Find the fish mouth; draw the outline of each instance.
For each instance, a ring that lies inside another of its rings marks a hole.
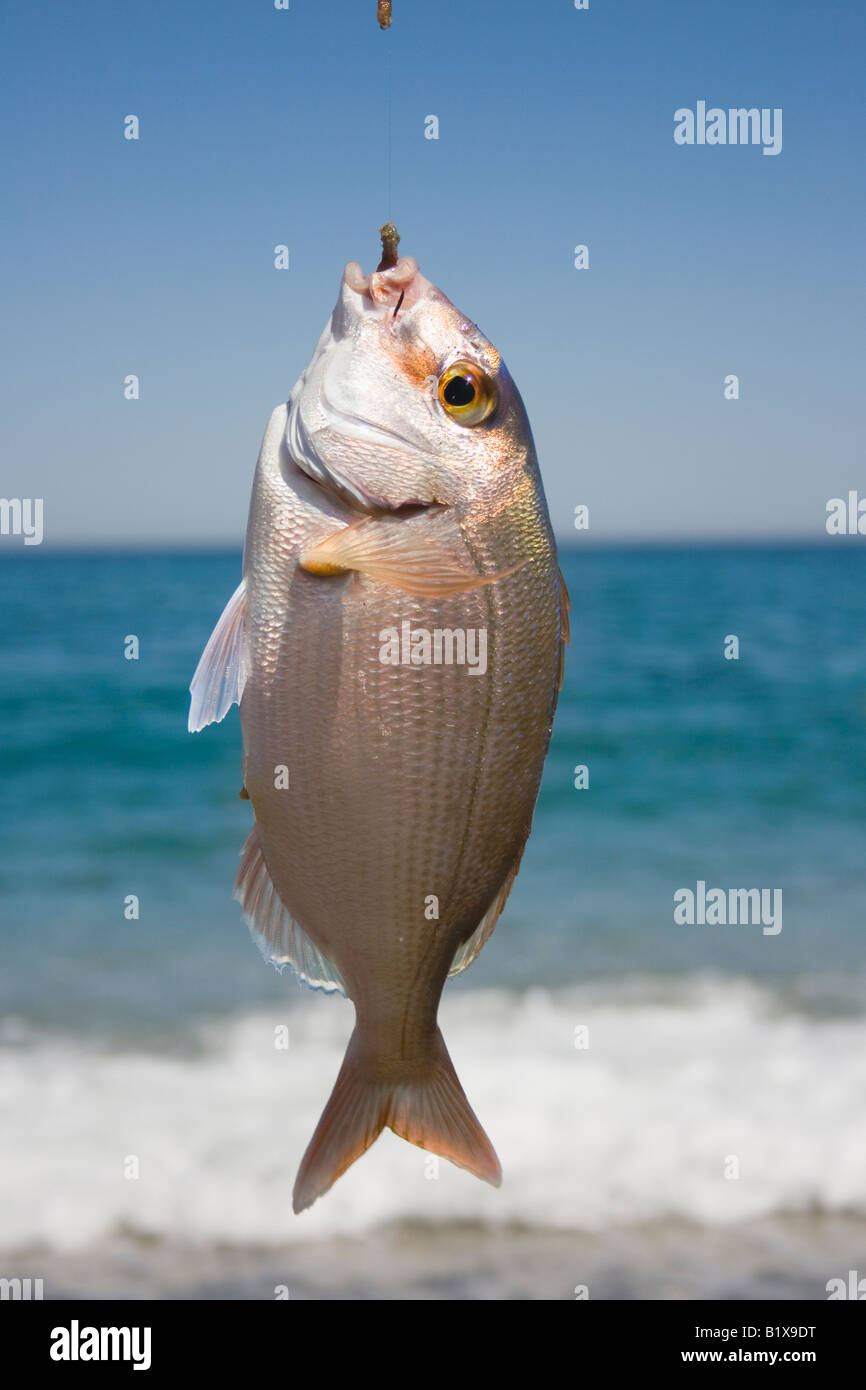
[[[382,270],[375,270],[366,276],[358,262],[348,262],[343,275],[343,284],[378,307],[392,305],[401,294],[407,295],[411,301],[414,286],[424,278],[419,275],[418,265],[414,258],[406,256],[399,259],[394,265]]]
[[[416,425],[402,419],[406,409],[397,412],[398,428],[369,418],[365,411],[369,404],[373,414],[381,413],[377,397],[367,400],[362,373],[359,383],[353,361],[359,334],[380,320],[393,320],[399,309],[407,309],[431,288],[410,256],[365,275],[356,261],[345,267],[338,303],[311,361],[289,398],[285,439],[289,455],[297,468],[359,515],[378,516],[444,503],[438,495],[443,486],[442,463],[427,437],[425,412],[434,413],[433,395],[422,381],[411,406],[422,409]]]

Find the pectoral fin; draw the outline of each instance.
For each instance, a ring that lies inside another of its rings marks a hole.
[[[412,595],[445,596],[471,590],[510,576],[526,562],[522,561],[498,574],[480,574],[454,516],[445,510],[437,512],[424,512],[408,517],[365,518],[338,531],[301,556],[300,567],[312,574],[333,575],[352,570]]]

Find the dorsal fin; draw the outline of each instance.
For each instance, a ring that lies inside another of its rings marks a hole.
[[[560,568],[558,572],[560,599],[560,636],[559,659],[557,689],[561,691],[564,677],[565,649],[570,640],[570,599],[564,578]]]
[[[516,861],[510,870],[487,911],[478,926],[469,938],[459,946],[449,971],[449,976],[462,972],[475,960],[492,933],[504,907],[518,872],[522,855],[522,850]]]

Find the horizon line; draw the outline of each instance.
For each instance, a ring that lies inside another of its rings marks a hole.
[[[792,534],[756,534],[740,535],[703,533],[693,536],[654,534],[643,536],[631,534],[573,539],[569,536],[556,536],[557,548],[564,553],[575,554],[581,551],[723,549],[821,549],[841,541],[855,547],[866,543],[866,535]],[[88,540],[43,541],[37,546],[25,546],[21,537],[10,537],[11,545],[0,544],[0,556],[22,557],[37,550],[56,556],[141,555],[193,555],[242,554],[244,541],[179,539],[161,541],[155,538],[132,540],[125,544]]]

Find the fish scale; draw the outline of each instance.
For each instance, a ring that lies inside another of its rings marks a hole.
[[[437,1025],[438,1004],[448,973],[472,963],[501,911],[528,835],[553,719],[566,623],[566,603],[525,410],[498,353],[408,259],[366,277],[354,263],[347,268],[337,308],[289,402],[272,413],[253,485],[242,584],[223,616],[194,677],[191,728],[223,716],[233,696],[240,701],[245,785],[255,816],[235,888],[246,917],[271,960],[290,963],[309,984],[343,988],[356,1006],[356,1025],[335,1087],[304,1158],[295,1187],[295,1210],[311,1205],[386,1127],[497,1184],[499,1162],[460,1086]],[[407,631],[486,632],[486,670],[465,664],[392,664],[381,657],[390,631],[402,638]]]

